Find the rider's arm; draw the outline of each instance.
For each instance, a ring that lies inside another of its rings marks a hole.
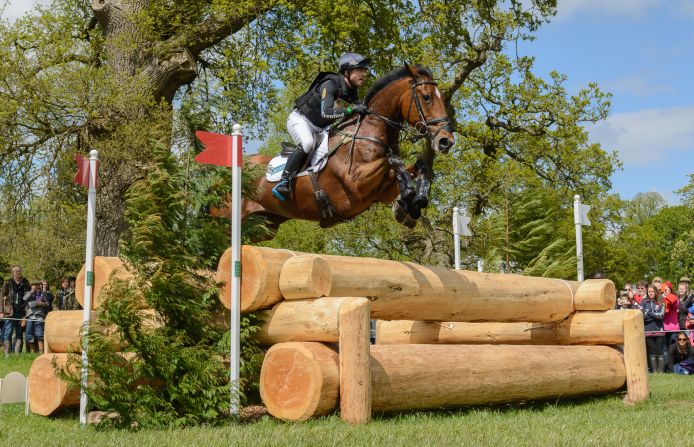
[[[338,119],[343,117],[350,112],[335,104],[338,93],[338,89],[336,83],[331,80],[327,80],[320,86],[321,98],[321,116],[326,119]]]

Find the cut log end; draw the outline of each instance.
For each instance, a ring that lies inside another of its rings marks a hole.
[[[32,412],[44,416],[49,416],[61,408],[76,408],[79,404],[79,389],[69,387],[67,383],[62,381],[56,377],[53,365],[54,360],[59,367],[65,366],[67,359],[67,354],[44,354],[36,359],[31,366],[28,377],[29,397],[29,405]]]
[[[611,280],[605,279],[589,279],[580,284],[574,296],[574,304],[576,310],[604,310],[613,309],[616,295],[616,289],[614,284]]]
[[[332,272],[328,261],[322,257],[317,255],[301,255],[287,260],[282,268],[280,276],[280,289],[283,296],[286,299],[320,298],[330,294],[332,282]]]
[[[294,421],[301,421],[326,414],[334,410],[338,404],[339,380],[338,353],[319,343],[303,342],[305,343],[285,343],[273,346],[265,356],[260,377],[260,391],[262,399],[270,414],[280,419]]]

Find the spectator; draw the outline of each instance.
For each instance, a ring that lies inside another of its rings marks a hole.
[[[694,351],[685,332],[680,332],[677,337],[677,342],[671,345],[668,352],[670,370],[676,374],[689,374],[689,370],[681,366],[680,363],[688,359],[694,360]]]
[[[632,309],[637,308],[632,300],[628,291],[626,290],[622,290],[618,299],[617,304],[617,309]]]
[[[647,282],[642,280],[638,281],[636,293],[634,295],[634,301],[640,305],[641,302],[643,298],[646,294]]]
[[[53,302],[52,307],[53,310],[63,310],[64,306],[65,299],[65,295],[69,292],[69,280],[65,277],[63,277],[60,282],[61,286],[57,293],[56,298]]]
[[[686,330],[686,322],[689,308],[694,304],[694,294],[692,294],[689,288],[689,278],[683,276],[678,283],[678,291],[677,295],[679,303],[678,308],[679,326],[680,330]]]
[[[44,327],[46,314],[50,309],[50,303],[48,297],[47,291],[42,287],[42,283],[36,283],[32,285],[32,292],[25,295],[24,300],[26,304],[27,321],[26,326],[26,338],[27,350],[31,352],[36,352],[37,348],[40,353],[43,353]]]
[[[25,294],[31,290],[30,284],[22,275],[22,270],[20,266],[16,265],[12,267],[12,277],[8,282],[4,284],[0,292],[3,308],[3,313],[5,318],[12,318],[9,320],[5,320],[2,337],[5,358],[9,355],[13,335],[15,339],[15,347],[14,351],[17,353],[21,351],[22,339],[22,324],[25,313],[25,304],[23,298]]]
[[[54,302],[54,297],[51,291],[50,290],[49,283],[44,279],[41,283],[41,288],[44,298],[49,305],[48,311],[52,310],[53,300]]]
[[[665,311],[663,322],[664,329],[667,333],[666,337],[667,347],[668,347],[676,341],[677,333],[680,329],[679,322],[678,309],[679,301],[677,297],[673,292],[673,286],[668,280],[662,284],[661,289]]]
[[[646,343],[649,365],[651,372],[663,372],[665,365],[663,350],[665,342],[665,334],[663,331],[663,319],[665,311],[659,293],[655,287],[652,285],[647,288],[647,294],[644,298],[641,304],[641,309],[644,315],[644,320],[646,335]]]
[[[67,287],[61,289],[62,294],[60,310],[80,310],[83,308],[76,299],[75,290],[75,279],[71,277],[72,278],[67,279],[63,279],[63,285],[67,280]]]

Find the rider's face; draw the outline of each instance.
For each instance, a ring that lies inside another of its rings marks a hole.
[[[356,68],[348,71],[348,78],[351,84],[357,87],[363,86],[366,81],[368,77],[369,73],[367,68]]]

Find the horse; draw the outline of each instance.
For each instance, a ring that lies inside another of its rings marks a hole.
[[[328,147],[332,150],[326,165],[319,173],[296,177],[291,198],[284,202],[278,200],[270,193],[276,182],[269,182],[264,174],[255,180],[255,195],[244,199],[242,206],[242,218],[252,215],[263,215],[274,230],[283,222],[290,219],[301,219],[319,222],[325,228],[356,217],[377,202],[394,203],[393,212],[397,221],[411,227],[415,225],[423,207],[428,203],[428,184],[418,182],[416,190],[412,185],[411,172],[421,177],[428,175],[424,166],[411,167],[408,172],[399,156],[400,132],[406,128],[402,123],[407,122],[421,138],[426,137],[434,151],[447,153],[455,141],[443,98],[430,71],[424,67],[405,64],[402,68],[394,70],[377,80],[367,93],[365,100],[369,111],[363,116],[354,116],[334,126],[329,133]],[[254,154],[248,161],[250,165],[268,165],[272,157]]]

